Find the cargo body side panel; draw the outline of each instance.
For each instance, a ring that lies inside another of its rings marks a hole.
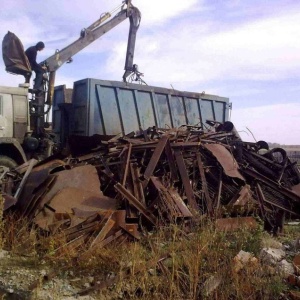
[[[91,136],[95,134],[107,135],[126,134],[140,130],[145,130],[151,127],[155,126],[159,128],[178,128],[185,125],[200,126],[205,130],[206,120],[213,120],[221,123],[228,121],[229,111],[229,100],[228,98],[205,94],[179,91],[165,88],[127,83],[116,81],[109,81],[93,79],[84,79],[74,83],[72,102],[72,106],[74,121],[71,123],[70,134]]]
[[[72,111],[72,97],[73,89],[67,89],[65,85],[62,85],[55,87],[54,92],[53,102],[52,117],[52,122],[53,132],[55,133],[57,142],[62,146],[65,145],[70,132],[70,128],[72,121],[73,114]]]

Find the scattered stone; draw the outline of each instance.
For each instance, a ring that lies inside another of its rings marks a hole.
[[[269,276],[274,276],[276,273],[276,271],[274,267],[266,265],[264,268],[264,269]]]
[[[94,277],[90,276],[89,278],[88,276],[88,281],[91,285],[94,281]]]
[[[4,250],[0,250],[0,259],[2,259],[10,256],[9,252]]]
[[[153,269],[150,269],[148,270],[149,274],[153,276],[156,275],[156,270],[152,268]]]
[[[90,286],[90,282],[89,284],[88,282],[84,284],[85,289],[86,288],[90,288],[91,284]]]
[[[289,222],[284,225],[287,225],[292,226],[296,226],[300,225],[300,222],[293,221],[295,222]]]
[[[283,249],[267,248],[263,248],[260,253],[260,255],[259,257],[262,262],[268,265],[274,266],[275,265],[285,257],[285,251],[281,250]]]
[[[234,272],[238,273],[239,271],[245,267],[245,265],[251,263],[249,264],[253,265],[257,264],[258,260],[251,253],[241,250],[234,258],[233,260],[234,266],[233,268]]]
[[[290,244],[293,250],[296,251],[300,250],[300,243],[299,239],[298,239],[291,241]]]
[[[290,276],[288,275],[294,274],[294,267],[292,263],[290,263],[284,259],[277,264],[277,268],[278,272],[284,276],[284,278],[288,278]]]
[[[204,294],[207,296],[208,296],[219,286],[222,281],[221,277],[217,275],[216,276],[212,276],[208,279],[207,279],[203,285]]]
[[[47,275],[47,271],[45,270],[41,270],[40,273],[41,276],[46,276]]]
[[[117,275],[113,272],[109,272],[107,276],[107,280],[114,279],[116,276]]]

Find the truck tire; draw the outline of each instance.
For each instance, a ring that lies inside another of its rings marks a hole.
[[[1,169],[3,168],[7,168],[11,169],[16,167],[17,165],[17,164],[14,160],[7,156],[1,155],[0,156],[0,172],[2,172]]]
[[[9,170],[14,168],[17,167],[17,163],[12,159],[6,156],[0,155],[0,191],[3,193],[7,194],[12,195],[12,194],[14,187],[12,178],[6,177],[4,173]]]

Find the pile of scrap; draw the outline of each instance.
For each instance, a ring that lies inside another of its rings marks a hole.
[[[162,224],[178,222],[187,226],[201,215],[206,215],[212,218],[221,218],[225,215],[236,216],[247,216],[257,213],[273,231],[281,227],[285,213],[300,217],[300,174],[296,164],[292,163],[284,150],[279,148],[269,150],[266,142],[248,143],[241,140],[232,123],[227,122],[223,124],[211,124],[213,129],[206,133],[197,127],[187,126],[177,129],[162,130],[154,128],[120,137],[99,136],[70,138],[70,155],[62,160],[53,160],[43,164],[32,161],[16,169],[22,179],[13,197],[5,195],[6,211],[13,210],[28,218],[42,230],[51,234],[64,232],[70,247],[77,248],[85,244],[90,252],[96,247],[101,247],[114,240],[139,239],[141,230],[149,230]]]

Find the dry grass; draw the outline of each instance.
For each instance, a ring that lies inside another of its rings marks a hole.
[[[46,260],[50,264],[61,270],[71,270],[75,276],[91,276],[95,278],[95,282],[110,282],[105,289],[99,290],[99,299],[160,299],[216,299],[220,300],[237,299],[280,299],[280,294],[287,288],[279,276],[272,274],[258,263],[249,263],[237,272],[234,263],[234,258],[241,250],[250,252],[256,257],[261,249],[262,239],[265,235],[260,228],[254,231],[249,231],[242,228],[235,232],[222,232],[216,230],[214,224],[208,220],[203,220],[201,224],[194,227],[191,233],[186,233],[185,229],[178,225],[167,225],[154,232],[145,232],[144,237],[138,242],[111,243],[105,248],[97,249],[90,255],[84,259],[64,247],[66,242],[62,234],[49,237],[42,237],[24,220],[15,220],[15,216],[7,216],[2,226],[5,237],[4,246],[16,253],[28,253],[38,260]]]

